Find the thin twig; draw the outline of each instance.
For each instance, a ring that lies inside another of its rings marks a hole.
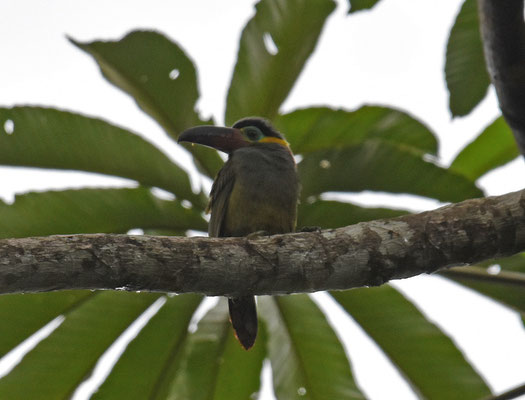
[[[520,396],[525,394],[525,384],[522,384],[522,385],[505,392],[501,394],[484,398],[481,400],[510,400],[515,399]]]
[[[445,276],[450,276],[455,278],[489,282],[516,286],[525,287],[525,274],[511,271],[501,271],[496,274],[491,274],[484,268],[473,266],[467,267],[456,267],[442,271],[438,274]]]

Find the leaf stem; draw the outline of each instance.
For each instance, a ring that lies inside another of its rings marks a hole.
[[[514,399],[524,394],[525,394],[525,384],[523,384],[519,386],[509,390],[499,395],[491,396],[483,398],[482,400],[509,400]]]
[[[489,274],[486,269],[481,267],[471,266],[469,267],[456,267],[443,271],[439,272],[440,275],[454,277],[452,278],[480,281],[525,287],[525,274],[512,271],[502,271],[497,274]]]

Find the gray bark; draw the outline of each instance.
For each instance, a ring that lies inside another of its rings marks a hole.
[[[87,235],[68,235],[0,240],[0,293],[38,292],[66,289],[116,289],[186,293],[191,292],[213,295],[277,294],[346,289],[355,287],[379,285],[392,279],[404,278],[452,266],[465,265],[496,257],[507,256],[525,250],[525,190],[501,196],[469,200],[432,211],[386,220],[378,220],[330,230],[252,238],[194,238],[95,234]]]
[[[481,31],[485,56],[489,73],[496,90],[501,110],[514,135],[521,153],[525,155],[525,33],[524,10],[524,0],[478,0],[478,5]]]

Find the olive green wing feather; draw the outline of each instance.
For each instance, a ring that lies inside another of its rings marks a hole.
[[[208,207],[208,211],[211,211],[211,214],[208,231],[210,237],[219,237],[223,236],[224,226],[229,200],[235,181],[235,177],[232,163],[228,160],[219,172],[213,184],[210,194],[210,199]]]

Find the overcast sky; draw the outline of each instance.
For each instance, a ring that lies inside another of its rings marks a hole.
[[[209,0],[178,1],[84,0],[1,0],[0,5],[0,106],[28,104],[52,106],[102,118],[131,129],[157,144],[174,160],[189,170],[194,171],[188,156],[178,150],[155,123],[140,111],[129,97],[106,82],[91,58],[66,41],[66,34],[80,41],[119,39],[133,29],[154,29],[162,32],[183,47],[197,65],[201,98],[198,105],[204,116],[213,115],[219,123],[223,121],[224,104],[242,28],[254,11],[253,1],[231,0],[224,2]],[[387,105],[407,111],[431,127],[440,139],[440,163],[448,165],[457,153],[500,113],[492,89],[486,99],[469,117],[452,120],[447,107],[447,96],[443,70],[446,39],[461,2],[457,0],[438,2],[431,0],[384,0],[373,11],[347,16],[347,2],[341,0],[337,10],[329,19],[317,48],[283,107],[284,111],[311,105],[324,105],[353,109],[365,103]],[[491,303],[487,305],[478,298],[438,279],[422,277],[398,283],[399,287],[451,333],[493,387],[499,391],[522,382],[525,369],[525,336],[517,315]],[[372,345],[354,338],[362,336],[352,322],[344,322],[344,337],[358,372],[358,380],[373,398],[410,398],[410,391]],[[11,202],[14,194],[29,191],[72,187],[130,185],[126,180],[83,173],[0,167],[0,198]],[[521,158],[481,179],[481,185],[488,194],[499,194],[523,188],[521,181],[515,177],[525,175],[525,167]],[[397,204],[420,210],[436,207],[436,202],[401,195],[385,197],[377,194],[355,195],[355,200],[368,205]],[[383,383],[378,387],[377,362],[385,369]]]

